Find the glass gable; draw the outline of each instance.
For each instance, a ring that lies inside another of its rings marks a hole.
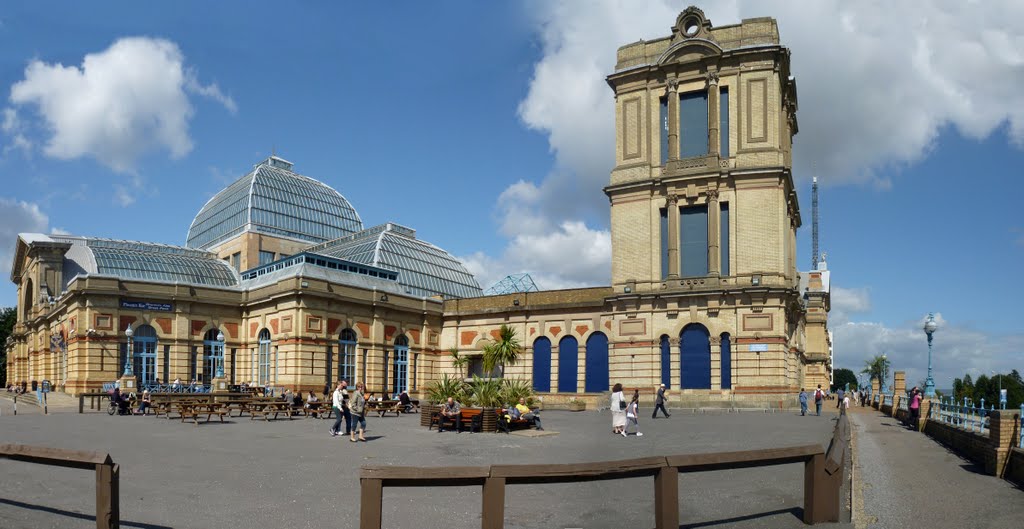
[[[215,254],[188,248],[151,243],[92,238],[67,237],[61,239],[74,245],[84,245],[90,253],[95,265],[81,266],[82,271],[131,279],[186,283],[197,285],[226,286],[236,286],[239,281],[238,276],[228,262],[218,259]]]

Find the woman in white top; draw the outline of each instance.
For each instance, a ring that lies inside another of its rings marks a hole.
[[[616,383],[613,388],[610,403],[610,407],[612,415],[612,425],[614,434],[620,434],[624,432],[626,424],[626,411],[627,403],[624,396],[621,383]]]

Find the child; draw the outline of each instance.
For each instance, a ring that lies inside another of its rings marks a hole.
[[[639,431],[638,422],[638,409],[639,391],[635,390],[634,394],[631,401],[627,407],[626,412],[627,423],[625,427],[622,431],[622,436],[627,438],[629,426],[632,424],[635,428],[636,437],[644,435]]]

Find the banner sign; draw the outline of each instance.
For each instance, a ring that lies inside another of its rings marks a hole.
[[[768,344],[749,344],[749,352],[768,352]]]
[[[174,310],[172,304],[168,303],[159,303],[139,301],[133,301],[121,300],[121,309],[128,309],[154,311],[171,312]]]

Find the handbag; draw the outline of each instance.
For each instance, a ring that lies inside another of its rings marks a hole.
[[[624,399],[620,399],[620,403],[619,407],[620,411],[624,410],[627,408],[627,404]]]

